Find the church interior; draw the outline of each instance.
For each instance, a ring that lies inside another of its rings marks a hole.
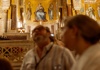
[[[24,55],[30,48],[34,45],[31,38],[32,37],[31,34],[32,34],[31,32],[34,28],[35,26],[40,25],[48,26],[50,29],[52,34],[54,34],[59,40],[60,38],[60,34],[61,30],[64,26],[63,21],[63,19],[80,14],[88,15],[89,16],[100,23],[100,0],[0,0],[0,56],[9,59],[12,63],[15,69],[15,70],[19,70],[20,65]]]

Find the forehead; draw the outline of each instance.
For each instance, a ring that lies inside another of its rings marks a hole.
[[[45,29],[45,27],[41,25],[37,26],[33,29]]]
[[[46,28],[44,26],[38,25],[40,26],[36,26],[32,31],[33,32],[36,30],[44,30]]]

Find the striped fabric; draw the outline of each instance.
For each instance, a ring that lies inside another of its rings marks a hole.
[[[30,50],[25,56],[20,70],[65,70],[69,70],[75,61],[73,57],[71,52],[67,49],[63,47],[61,47],[52,43],[50,43],[50,44],[46,46],[43,52],[43,56],[46,55],[42,60],[40,59],[42,58],[39,58],[36,52],[36,48]],[[42,61],[38,64],[37,69],[35,69],[36,64],[40,61],[40,60]],[[47,50],[48,52],[49,48],[50,50],[47,54],[46,53]],[[52,49],[51,47],[51,50],[50,47],[53,45]]]

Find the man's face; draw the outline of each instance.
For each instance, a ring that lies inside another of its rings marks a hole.
[[[47,38],[49,38],[48,34],[45,28],[46,27],[38,26],[33,30],[32,36],[34,41],[38,43],[41,42],[45,42],[43,41],[47,40]]]

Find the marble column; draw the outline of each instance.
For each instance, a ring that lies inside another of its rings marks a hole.
[[[3,33],[7,32],[7,11],[6,10],[2,11],[4,10],[1,11],[0,9],[0,16],[1,14],[0,21],[0,35],[3,35]]]
[[[68,4],[67,7],[67,14],[68,16],[72,16],[72,8],[71,4]]]
[[[8,10],[4,10],[3,15],[4,17],[3,18],[4,30],[5,34],[7,31],[7,26],[8,14]]]

